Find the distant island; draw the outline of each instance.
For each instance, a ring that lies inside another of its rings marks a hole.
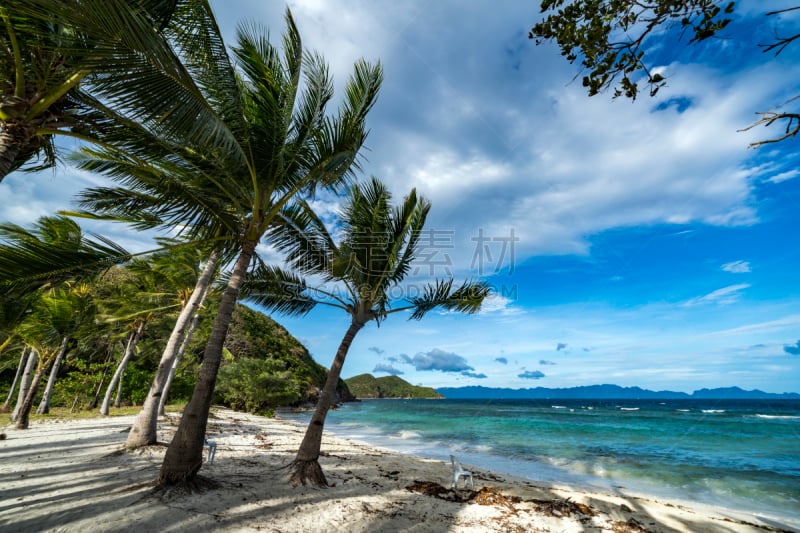
[[[623,387],[616,385],[604,384],[602,385],[581,386],[566,388],[547,388],[543,387],[515,389],[507,388],[495,388],[479,386],[471,386],[451,388],[447,387],[437,388],[436,392],[449,399],[607,399],[611,400],[636,399],[670,400],[677,399],[702,400],[707,399],[789,399],[796,400],[800,399],[800,393],[770,393],[759,390],[744,390],[738,387],[731,387],[697,390],[690,394],[672,391],[653,391],[636,387]]]
[[[355,397],[360,399],[377,398],[407,398],[432,399],[441,397],[434,388],[415,386],[396,376],[388,376],[377,378],[369,374],[361,374],[344,380],[349,390]]]

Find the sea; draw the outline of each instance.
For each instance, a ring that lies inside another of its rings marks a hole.
[[[348,403],[329,412],[324,429],[338,436],[354,439],[398,452],[448,461],[452,453],[462,462],[500,474],[505,473],[534,481],[564,484],[610,491],[626,490],[652,496],[705,503],[769,517],[779,517],[800,530],[800,400],[782,400],[420,400],[382,399]],[[310,419],[310,412],[281,412],[279,416],[305,423]]]

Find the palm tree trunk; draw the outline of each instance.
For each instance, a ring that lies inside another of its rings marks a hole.
[[[48,369],[52,362],[52,356],[46,359],[42,358],[38,366],[24,400],[21,406],[15,427],[17,429],[29,429],[29,417],[41,378]]]
[[[170,388],[178,367],[192,338],[200,319],[199,312],[195,314],[178,351],[175,355],[160,398],[157,412],[158,416],[165,416],[165,408]]]
[[[238,297],[239,289],[246,276],[257,241],[247,241],[242,244],[242,250],[222,296],[220,304],[204,354],[203,360],[192,396],[185,408],[178,428],[167,450],[158,478],[158,484],[163,486],[181,483],[194,484],[202,463],[203,446],[211,401],[227,332]]]
[[[35,349],[31,348],[31,349],[22,378],[15,408],[10,419],[12,422],[17,420],[28,391],[30,387],[38,362],[38,355]]]
[[[116,393],[114,399],[114,408],[121,408],[121,400],[124,377],[124,371],[127,369],[127,360],[124,365],[117,381],[117,388]]]
[[[111,397],[134,351],[135,346],[139,339],[144,328],[144,322],[142,322],[135,331],[131,333],[125,352],[109,384],[102,405],[101,403],[100,414],[104,416],[108,416],[110,407]]]
[[[23,147],[27,145],[35,133],[37,128],[33,125],[22,123],[6,122],[0,132],[0,182],[8,175]]]
[[[295,459],[292,464],[292,473],[290,477],[290,483],[294,486],[312,484],[319,486],[328,486],[327,481],[318,462],[320,451],[324,424],[327,413],[333,402],[344,362],[350,346],[356,335],[364,325],[354,320],[349,327],[341,342],[327,377],[325,385],[317,403],[317,405]]]
[[[182,339],[190,322],[204,299],[214,273],[219,256],[219,250],[214,250],[210,255],[202,272],[197,281],[191,296],[182,310],[177,320],[163,353],[153,382],[141,410],[134,423],[126,441],[126,446],[130,449],[145,445],[155,444],[157,440],[157,420],[159,412],[159,405],[166,391],[165,386]]]
[[[97,388],[93,399],[88,409],[93,409],[97,407],[99,401],[99,397],[102,391],[105,378],[108,372],[109,367],[109,363],[114,353],[114,344],[116,343],[111,343],[109,347],[108,353],[105,361],[104,362],[103,372],[102,372],[100,381]]]
[[[22,353],[15,376],[10,389],[7,397],[4,403],[3,411],[7,411],[10,405],[11,399],[15,390],[20,377],[26,364],[28,352],[28,346],[25,346]]]
[[[49,413],[49,406],[56,379],[68,345],[69,337],[65,336],[62,341],[57,357],[54,361],[42,399],[37,410],[37,414],[45,414]]]

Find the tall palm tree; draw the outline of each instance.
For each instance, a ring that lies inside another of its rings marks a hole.
[[[276,267],[262,267],[244,284],[243,295],[269,309],[290,314],[306,314],[318,303],[343,310],[350,315],[351,321],[336,353],[315,411],[293,464],[290,482],[295,485],[310,483],[326,487],[327,482],[318,462],[325,418],[332,403],[346,355],[357,333],[370,321],[380,322],[391,314],[409,312],[410,318],[418,320],[435,308],[470,313],[477,311],[489,290],[487,283],[466,281],[454,289],[452,278],[426,284],[416,296],[407,296],[405,305],[392,308],[392,294],[406,277],[416,256],[418,240],[431,205],[413,190],[400,205],[392,207],[390,191],[379,180],[373,178],[368,182],[351,188],[347,203],[338,222],[342,237],[338,244],[324,224],[306,204],[285,211],[285,222],[270,233],[277,247],[288,254],[288,261],[295,272],[288,272]],[[322,286],[309,287],[303,277],[311,277],[322,281]]]
[[[163,411],[169,387],[176,367],[194,328],[190,324],[196,324],[197,313],[207,293],[213,277],[217,269],[220,253],[220,249],[213,249],[207,258],[202,271],[196,276],[196,280],[193,290],[187,296],[165,347],[150,389],[145,399],[142,409],[138,415],[126,440],[126,446],[132,448],[156,443],[157,438],[157,418]]]
[[[192,121],[200,120],[197,107],[192,110],[180,93],[155,90],[167,80],[180,78],[179,64],[161,30],[182,0],[4,0],[0,10],[0,182],[9,173],[35,158],[42,160],[41,168],[53,165],[57,158],[52,136],[58,134],[91,140],[103,129],[105,105],[143,120],[168,120],[174,127],[185,128]]]
[[[123,187],[89,190],[81,196],[81,205],[93,214],[137,220],[140,228],[148,224],[171,227],[187,240],[206,239],[225,244],[225,254],[236,258],[213,324],[194,391],[165,457],[158,480],[163,484],[193,481],[200,468],[207,418],[226,335],[241,285],[255,255],[256,246],[287,204],[319,187],[334,187],[351,178],[358,165],[358,153],[366,137],[365,119],[375,100],[382,78],[382,67],[358,61],[336,114],[326,112],[334,91],[322,56],[303,52],[300,35],[288,9],[282,50],[272,44],[260,27],[240,26],[233,51],[236,67],[230,59],[207,2],[196,0],[184,11],[178,8],[168,31],[185,66],[196,81],[196,92],[213,112],[218,137],[208,137],[199,142],[196,137],[168,135],[156,127],[125,121],[103,138],[106,145],[86,152],[82,167],[97,170],[122,183]],[[201,11],[206,16],[198,16],[190,11]]]

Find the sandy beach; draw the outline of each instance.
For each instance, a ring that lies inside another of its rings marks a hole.
[[[128,453],[121,450],[133,416],[34,422],[29,430],[1,429],[7,438],[0,441],[0,530],[19,532],[58,531],[142,531],[391,532],[483,532],[487,531],[554,532],[610,531],[619,532],[737,532],[797,530],[798,525],[727,509],[651,498],[627,493],[621,487],[617,493],[595,493],[572,487],[551,486],[495,474],[467,464],[475,474],[475,490],[449,491],[451,468],[447,463],[404,455],[325,435],[321,464],[332,486],[326,489],[288,486],[286,466],[293,458],[305,429],[291,421],[267,418],[214,408],[207,436],[218,444],[214,464],[204,464],[201,474],[214,480],[219,486],[197,494],[178,490],[155,494],[151,488],[166,449],[162,444]],[[174,415],[159,422],[159,442],[169,442],[179,420]]]

